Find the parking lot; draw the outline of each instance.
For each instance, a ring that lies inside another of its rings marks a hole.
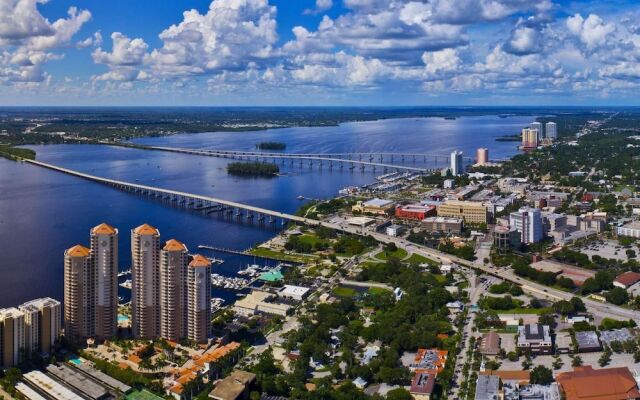
[[[564,364],[559,370],[554,370],[552,365],[555,358],[550,355],[538,356],[532,359],[533,367],[537,365],[543,365],[552,370],[556,374],[562,372],[572,371],[571,358],[566,354],[559,356]],[[633,354],[619,354],[613,353],[609,364],[604,368],[621,367],[628,367],[632,373],[637,370],[640,371],[640,363],[634,363]],[[596,369],[601,368],[598,361],[603,352],[595,352],[593,353],[583,353],[577,354],[582,360],[584,365],[591,365]],[[520,357],[519,361],[513,362],[506,360],[499,360],[501,364],[500,370],[522,370],[522,362],[525,357]]]
[[[622,261],[627,261],[626,249],[616,241],[608,240],[597,240],[589,243],[585,246],[574,249],[588,255],[590,258],[594,255],[598,255],[604,258],[610,259],[614,259]],[[630,246],[631,249],[637,252],[640,250],[635,246]]]

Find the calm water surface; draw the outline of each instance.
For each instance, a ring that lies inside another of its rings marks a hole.
[[[242,249],[271,238],[277,231],[238,224],[171,207],[94,183],[33,166],[0,159],[0,307],[15,305],[32,298],[46,296],[62,299],[63,250],[77,243],[88,244],[89,228],[106,221],[120,229],[120,269],[129,267],[130,229],[146,221],[159,229],[163,240],[175,238],[185,243],[195,253],[200,243]],[[91,145],[55,145],[51,146],[32,146],[39,160],[101,176],[228,199],[285,212],[295,212],[301,204],[298,194],[310,198],[331,198],[342,187],[373,182],[375,175],[372,171],[344,171],[283,165],[280,170],[287,175],[271,179],[241,179],[228,176],[224,168],[228,160],[160,152]],[[502,118],[487,116],[446,120],[438,118],[390,120],[348,123],[335,127],[278,129],[252,132],[185,134],[159,138],[138,139],[137,143],[181,147],[253,150],[256,142],[273,140],[287,143],[287,152],[305,152],[390,151],[446,154],[455,149],[463,150],[466,155],[474,155],[476,147],[488,147],[492,158],[508,157],[516,153],[515,142],[495,142],[495,136],[514,134],[534,119],[527,117]],[[230,275],[252,262],[251,258],[214,254],[218,258],[225,258],[225,263],[214,268],[217,272]],[[216,295],[232,300],[234,294],[216,291]],[[426,166],[435,167],[432,161]]]

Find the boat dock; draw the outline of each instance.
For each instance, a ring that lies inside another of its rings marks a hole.
[[[198,249],[203,249],[218,252],[230,254],[241,255],[251,256],[251,255],[248,250],[238,250],[226,248],[204,245],[200,245],[199,244]]]
[[[223,253],[238,255],[256,257],[262,259],[280,262],[284,262],[292,265],[296,265],[301,264],[293,261],[284,260],[281,258],[267,256],[261,255],[255,255],[250,252],[250,249],[244,250],[238,250],[218,247],[214,246],[204,245],[199,245],[198,249],[206,250]]]

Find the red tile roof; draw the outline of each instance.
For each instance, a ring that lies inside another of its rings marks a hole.
[[[66,254],[71,257],[85,257],[89,255],[91,250],[81,245],[76,245],[66,250]]]
[[[624,273],[620,275],[615,278],[615,282],[617,282],[625,286],[625,287],[629,287],[634,284],[640,281],[640,273],[630,271]]]
[[[414,394],[429,394],[429,395],[433,392],[435,385],[436,373],[424,370],[416,370],[414,377],[411,384],[410,393]]]
[[[102,223],[92,229],[92,233],[97,235],[102,234],[110,235],[115,234],[117,233],[116,229],[113,227],[105,223]]]
[[[208,259],[201,255],[197,254],[193,257],[193,258],[189,265],[189,266],[194,268],[199,267],[206,267],[211,265],[211,263]]]
[[[640,398],[640,394],[635,380],[628,367],[612,368],[595,370],[590,366],[576,367],[573,372],[567,372],[559,374],[556,380],[560,385],[564,393],[566,400],[619,400],[636,399]]]

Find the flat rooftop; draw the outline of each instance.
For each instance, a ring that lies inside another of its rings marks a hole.
[[[39,391],[56,400],[86,400],[55,380],[41,372],[36,370],[27,373],[23,375],[23,379],[27,382],[27,384],[37,391]]]
[[[109,397],[109,393],[103,387],[92,380],[85,375],[66,366],[62,365],[58,366],[53,364],[47,366],[46,371],[50,375],[55,379],[59,380],[65,384],[82,393],[91,399],[98,400]]]
[[[115,389],[121,392],[126,394],[133,389],[129,386],[96,369],[86,362],[81,363],[73,366],[94,379],[104,384],[110,388]]]

